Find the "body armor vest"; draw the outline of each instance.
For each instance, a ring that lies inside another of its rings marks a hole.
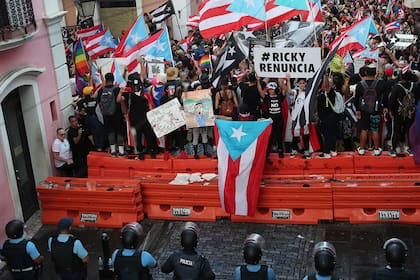
[[[57,273],[68,273],[82,271],[83,269],[83,263],[81,259],[77,255],[73,253],[74,244],[77,239],[73,236],[69,236],[68,240],[65,242],[59,242],[56,237],[53,238],[51,244],[51,254],[55,267]]]
[[[11,243],[8,239],[4,244],[2,251],[2,255],[7,258],[7,265],[11,271],[18,270],[26,269],[32,267],[35,265],[29,254],[26,251],[26,246],[28,242],[27,240],[23,240],[16,244]]]
[[[124,280],[145,280],[152,279],[148,268],[143,267],[141,259],[141,252],[137,251],[131,256],[125,256],[122,254],[123,250],[119,250],[115,258],[115,262],[114,266],[115,268],[115,272],[117,279]]]
[[[268,271],[267,273],[268,267],[265,265],[261,265],[261,267],[259,271],[255,272],[250,272],[246,267],[246,265],[241,265],[240,269],[241,273],[241,280],[267,280],[268,278]]]
[[[200,275],[203,261],[203,257],[201,255],[197,254],[192,255],[179,251],[176,255],[175,259],[176,263],[174,265],[174,280],[200,280]]]

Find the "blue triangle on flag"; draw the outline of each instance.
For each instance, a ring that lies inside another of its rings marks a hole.
[[[229,121],[216,119],[215,121],[219,132],[220,137],[224,142],[229,153],[232,159],[235,160],[240,157],[245,150],[253,143],[270,124],[270,120],[254,121]]]

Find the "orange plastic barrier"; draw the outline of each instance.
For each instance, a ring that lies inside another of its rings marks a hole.
[[[354,172],[352,172],[356,174],[365,173],[384,174],[393,173],[420,173],[420,166],[415,164],[413,157],[392,157],[384,154],[384,155],[378,157],[365,155],[366,156],[360,156],[355,154],[353,158],[354,160]]]
[[[328,159],[320,158],[316,158],[315,155],[310,159],[303,159],[301,154],[291,159],[287,153],[284,158],[280,158],[275,154],[270,154],[270,158],[271,162],[266,162],[264,170],[264,174],[284,174],[295,175],[324,174],[349,173],[353,173],[354,169],[353,157],[353,153],[340,153],[339,156]]]
[[[221,207],[217,186],[214,184],[205,185],[198,183],[187,185],[169,185],[167,182],[157,183],[142,182],[142,191],[144,211],[148,218],[153,219],[176,220],[203,221],[216,221],[218,218],[230,216]]]
[[[177,159],[175,158],[171,159],[173,163],[172,166],[172,172],[187,173],[199,172],[204,173],[218,173],[218,161],[217,159],[201,157],[199,160],[193,159]]]
[[[89,176],[102,177],[110,177],[131,178],[134,171],[139,170],[139,171],[158,172],[172,172],[172,161],[170,160],[165,161],[161,156],[155,159],[149,159],[143,160],[123,158],[113,158],[107,153],[91,152],[88,157],[88,170]]]
[[[63,217],[73,217],[75,226],[104,227],[119,228],[130,222],[143,220],[144,216],[141,193],[140,188],[139,181],[135,180],[99,179],[91,179],[56,177],[48,177],[44,182],[37,186],[37,190],[42,210],[42,222],[45,224],[55,224]],[[70,184],[69,188],[66,188],[66,184]]]
[[[284,185],[280,184],[266,185],[260,188],[260,194],[256,214],[252,217],[231,215],[231,222],[251,222],[260,223],[283,224],[316,224],[322,221],[333,221],[332,196],[332,190],[329,183],[315,183],[313,184],[296,184]]]
[[[376,181],[383,182],[395,182],[397,181],[420,182],[420,173],[398,173],[378,174],[335,174],[332,178],[332,180],[339,181],[344,181],[351,182],[355,181],[366,182]]]
[[[355,182],[333,183],[333,190],[334,220],[339,221],[347,221],[353,224],[362,223],[391,223],[420,224],[420,182],[413,181],[411,182],[391,182],[379,181],[375,182]]]

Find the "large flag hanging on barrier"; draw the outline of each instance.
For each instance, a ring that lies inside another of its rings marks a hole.
[[[215,124],[215,137],[217,146],[219,189],[219,194],[222,207],[226,212],[237,215],[252,216],[255,214],[263,172],[268,142],[271,131],[271,120],[253,121],[246,122],[240,121],[229,121],[216,119]]]

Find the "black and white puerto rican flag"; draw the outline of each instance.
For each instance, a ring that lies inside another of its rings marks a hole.
[[[159,23],[163,21],[167,18],[174,14],[175,14],[174,8],[171,0],[170,0],[160,6],[149,13],[153,16],[152,22],[155,23]]]

